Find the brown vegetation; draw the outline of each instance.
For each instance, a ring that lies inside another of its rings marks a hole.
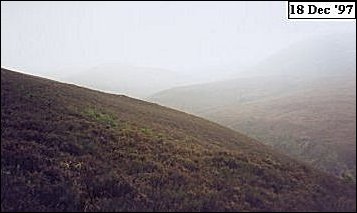
[[[309,167],[276,152],[254,140],[216,124],[194,116],[150,103],[116,95],[107,94],[75,86],[17,73],[2,69],[1,74],[1,211],[201,211],[355,211],[355,184],[346,183],[326,174],[315,171]]]
[[[265,143],[283,152],[329,173],[354,182],[356,177],[356,80],[355,75],[312,77],[281,77],[277,76],[269,77],[255,77],[173,89],[165,91],[154,96],[151,100],[172,107],[198,115],[238,131]]]

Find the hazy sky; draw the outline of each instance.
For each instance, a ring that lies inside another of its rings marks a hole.
[[[61,72],[56,74],[68,75],[75,70],[85,69],[102,64],[115,63],[164,68],[181,72],[203,74],[208,71],[219,72],[225,67],[236,68],[243,67],[261,59],[283,47],[305,37],[318,34],[350,31],[355,32],[355,21],[345,22],[292,22],[285,19],[285,2],[5,2],[1,1],[1,63],[2,67],[12,68],[35,74],[44,75],[52,73]]]

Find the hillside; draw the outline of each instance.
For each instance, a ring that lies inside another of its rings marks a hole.
[[[317,168],[322,169],[332,174],[354,180],[356,176],[356,79],[349,76],[335,76],[333,77],[309,78],[310,79],[291,77],[255,77],[172,89],[161,92],[150,98],[150,100],[164,105],[201,116],[248,135],[302,160]]]
[[[1,69],[1,211],[133,211],[137,210],[156,211],[356,211],[356,188],[354,184],[344,182],[332,176],[316,171],[305,165],[270,149],[266,146],[250,138],[214,123],[188,114],[124,96],[108,94],[75,86]]]

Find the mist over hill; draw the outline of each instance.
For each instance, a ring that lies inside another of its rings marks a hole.
[[[102,64],[104,65],[99,65],[90,69],[81,71],[65,78],[62,80],[69,82],[99,90],[120,94],[125,94],[134,97],[143,98],[164,89],[170,88],[170,87],[183,85],[185,81],[187,82],[188,77],[177,72],[156,68],[133,66],[118,64]]]
[[[309,163],[319,168],[339,176],[346,176],[355,180],[356,158],[355,160],[356,140],[355,124],[356,120],[356,62],[355,37],[348,34],[341,38],[340,35],[331,35],[324,37],[301,41],[275,54],[261,63],[255,66],[248,77],[232,80],[170,89],[156,94],[149,99],[155,102],[199,115],[234,129],[245,133]]]
[[[353,31],[349,33],[339,33],[323,34],[305,37],[295,42],[288,44],[262,59],[250,63],[250,66],[239,69],[235,69],[235,74],[231,78],[253,77],[266,76],[316,77],[330,75],[355,75],[356,59],[355,61],[356,51],[356,35]]]

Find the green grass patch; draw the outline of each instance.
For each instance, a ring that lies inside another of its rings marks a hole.
[[[86,108],[84,111],[84,115],[95,121],[99,122],[99,123],[107,125],[111,127],[117,127],[118,125],[116,119],[114,115],[110,113],[104,112],[94,108]]]

